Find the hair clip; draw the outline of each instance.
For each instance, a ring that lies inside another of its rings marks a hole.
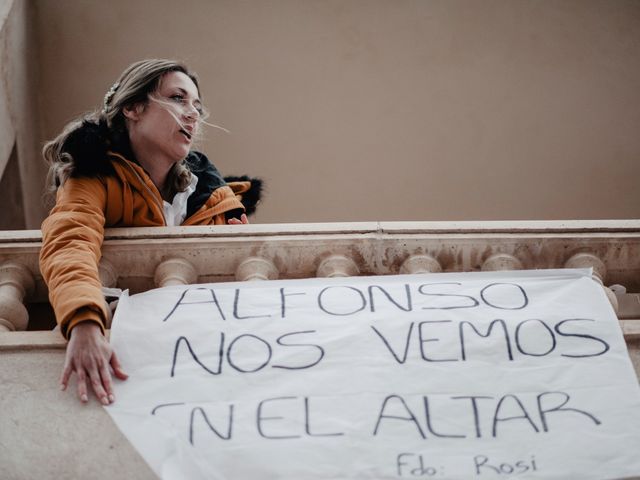
[[[106,94],[104,98],[104,104],[103,111],[104,113],[108,112],[110,104],[111,101],[116,92],[119,87],[119,82],[115,82],[111,87]]]

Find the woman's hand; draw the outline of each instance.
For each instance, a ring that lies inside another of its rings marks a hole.
[[[232,225],[247,224],[249,223],[246,214],[243,213],[240,218],[240,221],[236,218],[232,218],[228,219],[228,224]]]
[[[88,402],[87,380],[89,381],[96,396],[104,406],[114,402],[115,398],[113,393],[112,380],[109,366],[117,378],[123,380],[127,379],[128,375],[123,372],[115,353],[101,331],[99,325],[92,321],[85,321],[75,326],[71,332],[71,337],[67,347],[65,364],[60,381],[62,390],[66,390],[71,373],[75,372],[77,377],[77,394],[80,401],[84,403]]]

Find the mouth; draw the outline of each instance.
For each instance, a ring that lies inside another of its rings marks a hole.
[[[192,137],[192,134],[186,130],[184,129],[180,129],[180,133],[185,136],[187,140],[191,141]]]

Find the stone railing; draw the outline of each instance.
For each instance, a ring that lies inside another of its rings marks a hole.
[[[595,280],[606,286],[621,285],[606,292],[616,309],[636,372],[640,373],[640,235],[640,222],[609,221],[605,222],[394,223],[268,225],[110,230],[105,241],[100,273],[104,286],[127,288],[135,293],[159,286],[186,283],[350,275],[381,275],[424,272],[579,267],[592,266]],[[41,238],[38,231],[0,232],[0,328],[11,331],[0,332],[0,444],[7,454],[2,457],[2,478],[89,478],[103,480],[115,478],[154,479],[155,475],[119,431],[96,400],[80,406],[74,391],[60,392],[57,380],[65,362],[65,342],[59,332],[31,330],[43,327],[40,316],[51,315],[46,288],[39,273],[38,260]]]
[[[201,227],[107,229],[99,275],[105,286],[129,289],[133,293],[168,285],[243,280],[252,280],[432,272],[592,267],[595,280],[601,283],[619,318],[627,340],[640,335],[640,299],[640,221],[568,221],[564,222],[373,222],[349,224],[283,224]],[[29,324],[26,304],[47,302],[47,290],[39,271],[37,259],[42,239],[39,231],[0,232],[0,330],[17,331],[26,330]]]

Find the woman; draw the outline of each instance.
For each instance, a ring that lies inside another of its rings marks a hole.
[[[53,189],[57,190],[55,207],[42,225],[43,243],[40,258],[41,273],[49,288],[49,296],[63,335],[69,340],[60,388],[66,389],[71,373],[77,373],[77,395],[83,403],[88,401],[87,380],[97,397],[104,405],[114,402],[111,372],[119,379],[127,379],[104,334],[109,311],[101,291],[98,269],[105,227],[241,224],[247,223],[246,213],[252,212],[258,199],[261,185],[259,180],[227,183],[203,154],[190,150],[204,118],[197,78],[183,65],[169,60],[144,60],[128,67],[105,96],[103,109],[70,123],[58,137],[45,145],[43,155],[50,165],[49,178]]]

